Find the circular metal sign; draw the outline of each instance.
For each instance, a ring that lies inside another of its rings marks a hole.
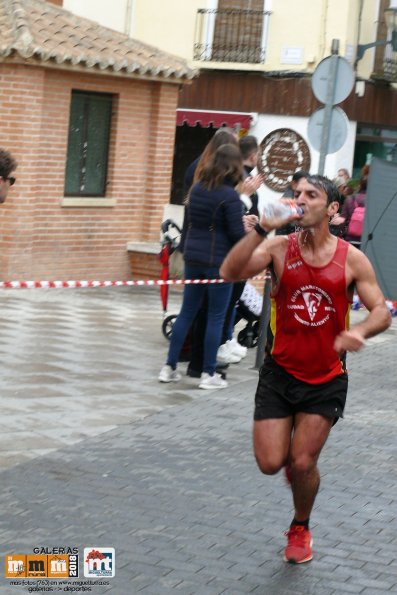
[[[329,133],[328,146],[324,149],[327,154],[333,153],[339,150],[344,144],[347,138],[348,130],[348,119],[344,111],[338,107],[333,107],[332,109],[329,127]],[[308,122],[308,136],[312,145],[317,151],[321,151],[321,146],[322,134],[324,122],[325,108],[320,108],[312,114]]]
[[[300,170],[309,171],[311,161],[310,150],[306,142],[298,133],[291,129],[285,128],[272,131],[260,142],[260,152],[258,160],[258,170],[263,175],[265,184],[273,190],[282,192],[287,189],[292,179],[293,174]]]
[[[312,76],[312,89],[315,96],[321,103],[327,103],[328,88],[330,76],[332,71],[331,68],[332,60],[337,60],[335,75],[335,83],[334,94],[332,102],[333,105],[340,103],[348,97],[352,90],[354,83],[354,73],[352,67],[346,59],[340,56],[328,56],[319,63]]]

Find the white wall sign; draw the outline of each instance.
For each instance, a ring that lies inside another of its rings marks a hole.
[[[304,47],[283,47],[281,51],[281,55],[280,60],[281,64],[303,64]]]

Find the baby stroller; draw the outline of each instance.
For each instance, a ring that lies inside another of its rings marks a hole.
[[[175,276],[175,270],[170,271],[173,267],[177,249],[179,245],[181,233],[181,230],[177,224],[171,219],[166,219],[161,226],[161,249],[159,257],[162,267],[160,275],[161,280],[168,281],[170,277]],[[169,289],[169,285],[160,285],[160,293],[164,315],[166,315],[167,309]]]
[[[161,250],[159,255],[160,261],[163,264],[160,276],[162,280],[168,280],[171,278],[182,278],[182,269],[183,259],[182,254],[178,251],[181,235],[181,228],[171,219],[166,219],[161,226]],[[164,318],[162,324],[162,333],[167,340],[171,339],[173,325],[178,315],[174,314],[167,315],[167,310],[169,289],[169,285],[160,285],[160,293],[163,309]],[[190,334],[188,334],[180,355],[179,361],[189,361],[190,357]]]
[[[246,282],[243,292],[237,303],[237,308],[236,312],[235,325],[243,319],[247,321],[247,325],[237,334],[237,339],[240,344],[248,348],[254,347],[257,345],[259,333],[259,321],[262,309],[263,299],[262,297],[252,284]]]

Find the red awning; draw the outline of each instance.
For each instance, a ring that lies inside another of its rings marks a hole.
[[[249,130],[253,114],[240,112],[216,111],[206,110],[204,111],[188,109],[177,109],[177,119],[176,123],[178,127],[186,124],[193,127],[199,124],[203,127],[209,127],[211,124],[214,128],[218,128],[225,126],[232,128],[239,125],[241,129]]]

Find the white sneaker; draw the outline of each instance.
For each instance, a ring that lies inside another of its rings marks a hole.
[[[160,372],[158,379],[161,382],[167,383],[170,382],[177,382],[181,380],[181,376],[176,369],[174,371],[170,365],[164,365]]]
[[[222,378],[220,374],[216,373],[212,376],[207,373],[202,373],[200,381],[199,388],[204,389],[210,389],[208,390],[215,389],[226,388],[228,385],[227,381]]]
[[[227,343],[232,354],[239,356],[242,358],[246,357],[247,353],[247,347],[244,346],[239,344],[237,340],[233,337],[231,340],[227,341]]]
[[[224,364],[237,363],[241,361],[241,356],[238,355],[232,352],[228,343],[228,342],[219,347],[217,354],[217,361]]]

